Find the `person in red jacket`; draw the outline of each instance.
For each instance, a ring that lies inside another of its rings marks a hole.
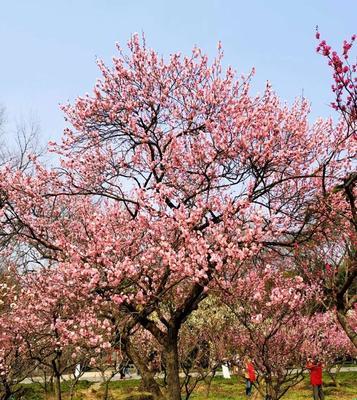
[[[246,388],[246,394],[247,396],[251,396],[252,390],[252,385],[254,381],[255,383],[256,377],[255,372],[253,364],[248,357],[245,360],[245,368]]]
[[[306,368],[309,369],[310,373],[310,380],[313,390],[313,392],[314,400],[324,400],[324,394],[322,388],[323,381],[322,380],[322,364],[318,362],[315,358],[314,362],[308,362]]]

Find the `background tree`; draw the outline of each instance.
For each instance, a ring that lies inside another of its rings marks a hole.
[[[241,358],[247,356],[251,359],[260,378],[257,382],[257,388],[262,395],[272,400],[277,400],[284,396],[289,389],[303,380],[303,372],[306,362],[306,357],[302,350],[305,339],[307,340],[307,326],[312,325],[311,330],[314,331],[314,323],[309,314],[311,306],[318,295],[316,288],[305,284],[300,276],[289,277],[286,271],[282,271],[278,266],[271,266],[267,264],[264,270],[253,270],[247,271],[247,275],[238,280],[224,299],[237,321],[230,326],[231,340]]]
[[[334,312],[328,311],[314,314],[306,325],[304,335],[306,339],[303,345],[302,350],[307,359],[316,359],[323,364],[323,367],[337,387],[339,386],[338,379],[338,374],[346,359],[351,358],[355,358],[357,354],[356,349],[339,323]]]
[[[56,396],[58,400],[62,399],[61,384],[61,378],[64,373],[72,373],[76,365],[83,360],[83,354],[86,349],[92,349],[98,353],[103,349],[108,350],[111,346],[109,342],[112,330],[110,322],[94,311],[94,306],[81,301],[83,297],[78,296],[79,286],[73,286],[74,282],[66,280],[65,275],[59,275],[57,270],[48,269],[26,274],[21,277],[21,289],[18,296],[18,300],[14,303],[9,317],[13,323],[16,336],[23,343],[21,351],[28,355],[34,365],[50,370],[54,378]]]
[[[180,333],[179,347],[180,363],[181,369],[184,375],[181,385],[184,390],[185,399],[189,399],[199,382],[204,382],[206,386],[206,396],[209,397],[211,383],[222,363],[232,359],[236,353],[232,342],[225,333],[227,329],[232,321],[232,313],[213,296],[209,296],[205,300],[201,302],[197,310],[194,311],[183,326]]]
[[[21,336],[19,336],[12,317],[12,311],[18,298],[19,286],[15,275],[9,272],[1,271],[0,278],[0,400],[8,400],[16,393],[21,392],[22,388],[18,385],[35,369],[36,365],[32,363],[28,353],[27,354],[25,344]]]

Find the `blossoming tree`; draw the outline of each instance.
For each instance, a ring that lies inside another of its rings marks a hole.
[[[232,292],[226,294],[223,299],[237,320],[229,329],[238,354],[242,357],[249,356],[261,378],[258,380],[257,387],[261,394],[272,400],[280,399],[288,390],[303,379],[302,373],[306,362],[302,348],[307,330],[305,329],[308,324],[312,323],[309,317],[309,308],[318,294],[315,288],[305,284],[300,276],[289,277],[286,272],[267,265],[263,271],[250,270],[244,278],[237,280],[236,285],[232,287]]]
[[[327,187],[335,186],[352,169],[345,154],[349,153],[350,139],[346,134],[343,123],[334,126],[331,120],[320,120],[310,127],[307,119],[309,107],[306,101],[297,101],[290,107],[281,103],[269,85],[261,96],[252,97],[249,93],[250,76],[237,80],[231,67],[222,72],[222,50],[211,64],[197,47],[188,58],[175,53],[167,60],[161,58],[135,35],[129,42],[129,54],[119,48],[119,56],[114,58],[112,68],[98,62],[103,78],[97,82],[92,95],[85,95],[63,109],[72,128],[66,129],[62,143],[51,147],[61,158],[61,168],[47,169],[36,163],[36,172],[30,175],[9,167],[2,170],[0,183],[2,236],[35,250],[39,259],[48,260],[58,268],[65,268],[83,292],[104,299],[151,333],[163,348],[168,376],[168,397],[172,400],[180,399],[178,339],[181,326],[206,296],[210,287],[217,281],[233,282],[242,263],[264,250],[273,249],[283,255],[295,245],[311,238],[322,224],[311,215],[311,203],[321,188],[322,179]]]
[[[321,182],[321,191],[316,197],[313,207],[315,218],[321,221],[321,228],[319,234],[315,235],[310,242],[305,242],[295,253],[297,264],[304,276],[312,281],[319,281],[325,297],[325,305],[336,313],[339,322],[356,348],[357,348],[356,322],[357,292],[356,280],[357,276],[356,248],[357,228],[356,193],[357,174],[356,170],[357,138],[356,134],[357,112],[357,64],[350,61],[356,35],[353,35],[350,41],[344,40],[341,54],[331,48],[324,40],[320,40],[320,33],[316,32],[316,37],[319,41],[317,52],[326,57],[333,73],[333,81],[332,88],[335,98],[331,105],[339,114],[341,123],[350,144],[345,149],[345,159],[350,165],[348,170],[340,171],[339,179],[332,185],[327,184],[328,168],[322,165],[323,178]]]
[[[77,364],[86,360],[92,352],[96,354],[111,348],[112,326],[109,320],[100,316],[100,312],[96,312],[95,307],[87,301],[83,303],[83,296],[78,297],[78,290],[79,286],[70,281],[66,280],[66,276],[53,269],[47,269],[25,275],[21,279],[21,289],[8,317],[11,322],[12,332],[21,344],[18,350],[21,354],[26,354],[32,366],[50,370],[55,381],[56,399],[61,400],[62,396],[61,389],[61,379],[63,374],[72,372]]]

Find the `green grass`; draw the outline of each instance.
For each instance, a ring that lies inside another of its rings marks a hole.
[[[357,372],[343,372],[339,374],[338,380],[340,384],[340,388],[334,387],[332,381],[328,376],[324,376],[324,389],[326,400],[357,400]],[[216,377],[212,383],[209,400],[246,400],[245,391],[245,385],[242,379],[235,377],[229,380],[224,379],[221,377]],[[140,381],[117,381],[110,383],[111,392],[114,400],[125,400],[127,395],[137,393]],[[287,393],[283,398],[285,400],[310,400],[312,397],[312,390],[307,376],[304,381]],[[191,397],[192,400],[206,400],[206,387],[202,383]]]
[[[29,384],[21,384],[20,386],[22,390],[17,394],[13,396],[13,400],[42,400],[46,399],[46,394],[41,384],[37,383],[33,383]],[[79,381],[76,387],[76,391],[87,390],[93,383],[88,381],[84,380],[83,381]],[[64,381],[61,385],[62,392],[64,395],[70,391],[70,381]],[[77,399],[75,396],[74,400],[81,400],[81,396],[77,396]],[[53,397],[50,393],[47,397],[49,400]]]
[[[338,377],[340,387],[336,388],[328,376],[324,376],[324,389],[326,400],[357,400],[357,372],[341,372]],[[226,380],[221,377],[216,377],[212,383],[209,400],[246,400],[244,382],[241,378],[233,377],[229,380]],[[143,393],[139,392],[140,380],[125,380],[109,382],[111,400],[145,400],[149,398]],[[80,381],[77,387],[74,400],[100,400],[103,388],[98,388],[98,383],[95,390],[92,383],[87,381]],[[283,400],[310,400],[312,397],[312,392],[308,377],[307,377],[299,385],[289,391],[283,398]],[[21,385],[26,393],[21,397],[15,397],[14,400],[53,400],[54,396],[49,396],[45,397],[42,387],[38,384]],[[204,384],[200,384],[195,392],[191,397],[192,400],[207,400],[206,393],[206,388]],[[68,400],[69,382],[64,382],[62,386],[64,395],[64,400]]]
[[[131,390],[134,388],[136,391],[142,381],[138,379],[132,379],[134,380],[129,380],[111,381],[109,384],[110,389],[113,390],[124,390],[126,389]]]
[[[357,372],[347,372],[345,373],[340,373],[339,378],[340,388],[338,389],[334,387],[331,380],[328,376],[324,376],[324,391],[326,400],[357,400]],[[216,377],[213,382],[209,399],[212,400],[241,400],[246,399],[244,382],[236,376],[229,380],[225,380],[220,377]],[[282,398],[285,400],[307,400],[312,398],[312,391],[308,377],[305,377],[304,381],[286,393],[286,395]],[[206,399],[203,386],[201,385],[196,392],[191,396],[192,400],[201,400]]]

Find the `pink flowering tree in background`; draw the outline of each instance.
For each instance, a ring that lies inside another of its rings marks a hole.
[[[277,400],[284,396],[289,389],[303,380],[303,372],[306,362],[302,347],[307,336],[307,328],[310,324],[313,332],[315,324],[309,317],[319,293],[316,288],[306,284],[300,276],[293,276],[285,271],[267,264],[264,270],[250,270],[226,291],[226,295],[223,299],[235,317],[236,321],[229,329],[238,354],[242,357],[249,356],[259,376],[256,386],[261,395],[273,400]]]
[[[226,335],[233,320],[233,316],[229,309],[215,297],[210,296],[201,302],[197,310],[194,311],[183,326],[180,333],[179,347],[180,363],[184,378],[181,383],[185,397],[188,400],[199,382],[203,382],[206,387],[206,396],[209,397],[211,385],[212,381],[223,362],[231,361],[236,354],[234,344],[229,334]]]
[[[61,389],[61,378],[64,373],[70,374],[78,363],[89,362],[86,359],[91,350],[99,354],[103,348],[107,350],[111,347],[110,343],[112,327],[108,320],[100,317],[92,305],[83,302],[81,297],[77,296],[79,286],[70,281],[64,282],[65,275],[59,275],[57,270],[49,269],[25,275],[21,280],[21,289],[18,295],[18,300],[14,303],[9,317],[12,321],[13,329],[22,344],[19,351],[27,354],[32,363],[41,369],[50,370],[55,381],[56,399],[61,400],[62,396]]]
[[[347,357],[356,357],[357,353],[353,344],[337,320],[334,312],[329,311],[317,313],[306,319],[306,325],[304,329],[304,342],[302,346],[302,352],[306,358],[312,360],[316,359],[322,363],[324,369],[329,375],[337,387],[339,386],[338,381],[338,374],[343,364]],[[333,368],[336,372],[331,372]]]
[[[308,122],[309,105],[304,101],[298,101],[291,107],[281,103],[268,84],[262,96],[252,97],[249,93],[249,77],[237,80],[231,67],[222,72],[222,50],[211,65],[200,50],[195,48],[188,58],[175,53],[166,61],[134,36],[129,42],[129,53],[124,53],[119,47],[119,56],[114,58],[112,68],[98,62],[103,77],[95,86],[93,94],[78,98],[74,104],[62,107],[72,128],[66,130],[61,144],[51,146],[61,158],[61,167],[52,169],[46,168],[34,159],[34,172],[30,174],[10,166],[2,168],[0,181],[1,213],[1,238],[3,244],[28,248],[36,254],[38,265],[49,263],[77,289],[79,297],[88,303],[112,305],[113,317],[128,318],[129,329],[138,324],[149,332],[163,349],[167,371],[167,396],[172,400],[180,399],[178,342],[181,327],[213,287],[233,288],[242,264],[263,252],[273,250],[284,256],[319,233],[327,216],[312,207],[322,189],[331,190],[353,171],[350,160],[353,143],[343,121],[335,126],[331,120],[319,120],[311,127]]]
[[[13,274],[1,272],[0,291],[0,400],[6,400],[10,399],[12,395],[21,391],[20,383],[34,370],[36,365],[34,365],[25,349],[24,343],[21,336],[17,335],[17,330],[11,316],[12,312],[18,297],[18,284]]]
[[[92,351],[87,353],[89,356],[89,366],[94,370],[98,371],[101,375],[102,383],[104,388],[102,396],[102,400],[107,400],[110,398],[109,385],[112,380],[114,376],[118,375],[122,376],[125,367],[129,365],[129,360],[127,354],[123,351],[124,349],[114,343],[110,343],[112,347],[108,348],[105,348],[98,346],[92,349]]]
[[[317,239],[299,248],[295,254],[295,265],[306,281],[318,283],[320,289],[322,294],[319,300],[325,310],[330,310],[335,313],[337,320],[348,336],[352,344],[357,348],[356,335],[357,314],[356,311],[356,281],[355,277],[356,269],[354,242],[355,235],[351,227],[347,221],[346,214],[341,214],[341,203],[335,206],[336,213],[332,212],[328,213],[330,218],[329,223],[325,225],[323,234]],[[337,221],[337,227],[333,226]]]

